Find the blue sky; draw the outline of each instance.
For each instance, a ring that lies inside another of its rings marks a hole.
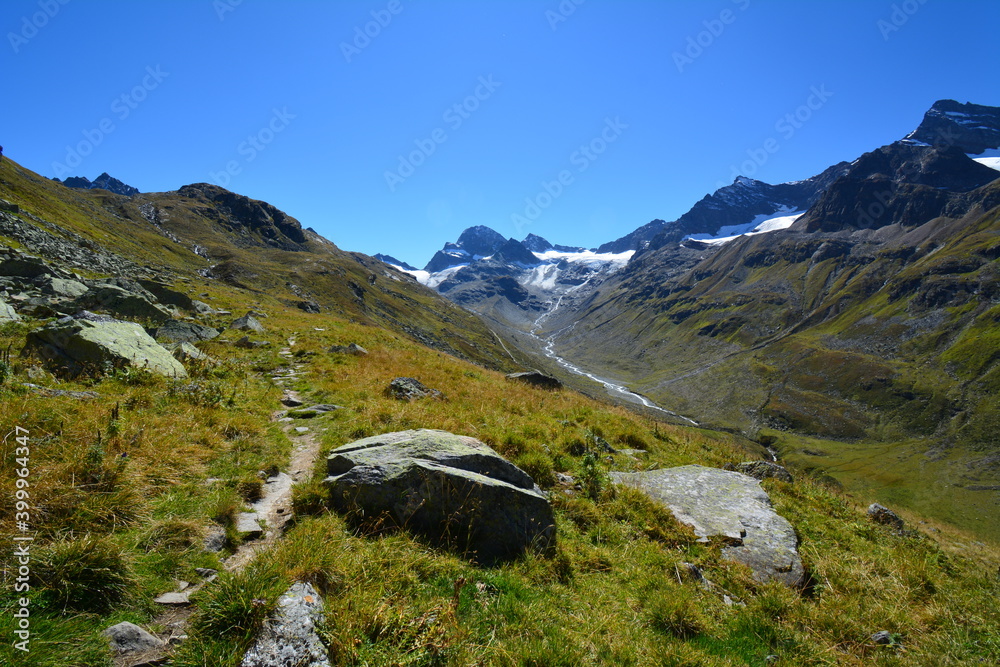
[[[96,176],[104,170],[148,193],[206,180],[277,206],[349,251],[384,252],[419,266],[466,227],[482,223],[517,239],[534,232],[556,243],[596,247],[656,218],[671,220],[739,173],[774,183],[804,178],[901,137],[918,125],[924,111],[941,97],[1000,106],[996,49],[1000,25],[1000,2],[945,0],[801,2],[722,0],[692,2],[579,0],[450,2],[429,0],[339,1],[198,0],[194,1],[4,0],[0,63],[5,101],[0,106],[0,140],[8,156],[45,176]]]

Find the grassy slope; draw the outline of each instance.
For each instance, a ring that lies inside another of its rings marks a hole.
[[[239,541],[230,524],[260,469],[287,461],[291,443],[270,419],[281,393],[269,377],[287,363],[275,351],[290,334],[298,337],[294,352],[307,367],[296,388],[313,401],[339,403],[347,408],[310,423],[330,448],[370,434],[407,428],[441,428],[481,438],[528,471],[553,494],[560,547],[552,558],[530,556],[497,568],[478,568],[402,534],[359,537],[323,508],[322,461],[313,480],[295,491],[299,519],[287,536],[240,575],[226,575],[199,594],[189,639],[174,658],[177,665],[233,665],[289,580],[307,578],[326,594],[329,620],[323,632],[334,664],[639,665],[760,665],[767,654],[781,655],[781,664],[963,664],[1000,660],[997,552],[946,526],[941,533],[896,535],[867,521],[850,499],[806,475],[792,484],[765,482],[778,511],[791,521],[801,537],[801,553],[816,582],[810,597],[753,582],[744,568],[720,559],[718,546],[705,546],[640,494],[611,488],[603,481],[606,470],[638,470],[693,463],[718,465],[760,456],[759,447],[736,436],[665,425],[566,391],[551,393],[507,382],[501,374],[421,345],[406,336],[336,313],[306,314],[270,296],[219,283],[211,287],[215,305],[239,311],[261,303],[272,347],[247,351],[214,340],[203,348],[222,362],[217,366],[192,367],[192,380],[176,383],[134,372],[64,384],[51,377],[36,383],[98,392],[95,401],[39,397],[22,388],[32,361],[15,358],[0,389],[0,420],[5,434],[17,424],[31,433],[31,526],[39,532],[32,548],[32,663],[39,666],[111,665],[99,630],[122,619],[148,625],[157,612],[151,598],[174,587],[174,579],[197,581],[194,567],[219,567],[218,557],[200,550],[201,536],[209,525],[226,525],[232,545]],[[411,375],[444,392],[446,400],[403,403],[385,397],[383,389],[394,376]],[[0,632],[11,637],[14,570],[5,568],[0,593]],[[13,498],[15,441],[7,437],[0,448],[7,473],[0,478],[0,496]],[[618,447],[645,448],[646,456],[585,456],[599,435]],[[0,328],[0,349],[19,348],[34,322]],[[680,577],[683,562],[696,563],[716,586],[708,591]],[[328,345],[354,341],[372,351],[364,358],[328,355]],[[901,646],[875,647],[867,637],[879,628],[894,632]],[[565,471],[588,484],[571,495],[556,481],[555,471]],[[12,532],[12,509],[7,503],[0,511],[4,535]],[[0,661],[22,663],[4,641]],[[745,605],[728,606],[725,595]]]

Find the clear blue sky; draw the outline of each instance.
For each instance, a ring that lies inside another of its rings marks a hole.
[[[275,204],[347,250],[389,253],[419,266],[466,227],[482,223],[517,239],[532,231],[556,243],[593,246],[618,237],[655,218],[675,219],[706,193],[733,179],[734,170],[773,183],[804,178],[907,134],[937,98],[1000,105],[997,41],[1000,30],[1000,1],[941,0],[804,2],[755,0],[696,2],[569,0],[311,2],[252,0],[152,1],[4,0],[2,11],[0,136],[6,155],[47,176],[111,174],[145,191],[165,191],[198,181],[228,182],[228,189]],[[399,163],[418,150],[412,174]],[[546,207],[527,211],[526,197]],[[796,123],[778,121],[798,111]]]

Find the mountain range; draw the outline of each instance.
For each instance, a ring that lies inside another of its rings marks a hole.
[[[905,137],[801,181],[773,185],[743,177],[705,197],[675,221],[655,220],[591,251],[540,252],[534,239],[516,242],[483,227],[472,228],[438,254],[416,277],[453,301],[483,316],[512,346],[534,356],[536,364],[587,391],[616,394],[625,386],[637,397],[708,426],[737,431],[773,444],[776,452],[806,467],[827,471],[845,483],[871,484],[888,445],[899,459],[899,492],[924,509],[946,490],[968,502],[962,521],[998,529],[1000,521],[985,514],[1000,483],[1000,459],[991,425],[1000,423],[1000,354],[993,340],[1000,317],[996,235],[1000,235],[1000,108],[940,100],[927,111],[918,127]],[[822,444],[802,448],[801,437],[817,438]]]

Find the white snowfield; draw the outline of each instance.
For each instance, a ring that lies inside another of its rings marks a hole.
[[[977,162],[993,169],[1000,171],[1000,149],[989,149],[978,155],[972,154],[968,154],[968,156]]]
[[[783,207],[772,214],[764,214],[756,216],[751,222],[741,225],[723,226],[715,235],[703,234],[687,235],[683,240],[695,240],[711,245],[719,245],[727,243],[742,236],[748,236],[771,232],[788,228],[800,217],[806,212],[804,211],[793,211],[787,207]]]

